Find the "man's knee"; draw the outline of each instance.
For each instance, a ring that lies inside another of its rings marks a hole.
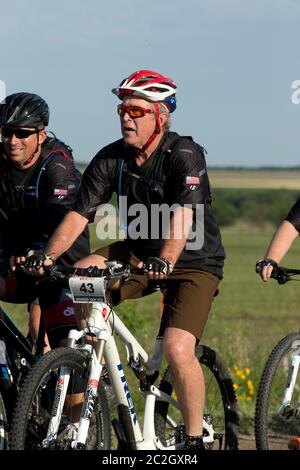
[[[190,333],[186,331],[175,328],[167,328],[163,341],[163,348],[166,359],[169,364],[176,367],[185,364],[190,363],[195,356],[195,350],[196,338]]]
[[[168,343],[164,344],[163,345],[164,354],[168,363],[172,366],[176,366],[182,364],[186,359],[186,354],[181,345],[174,343],[175,344]]]
[[[95,254],[92,254],[78,261],[74,264],[75,267],[86,268],[90,267],[91,266],[96,266],[101,269],[106,267],[105,260],[106,260],[103,256]]]
[[[105,264],[106,259],[105,257],[94,253],[85,258],[82,259],[75,263],[75,267],[83,268],[87,268],[91,266],[96,266],[101,269],[103,269],[107,268],[106,262]],[[121,281],[119,280],[111,280],[113,281],[109,281],[107,286],[109,290],[119,290],[121,286]]]

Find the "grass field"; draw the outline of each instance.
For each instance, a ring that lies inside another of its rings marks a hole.
[[[212,187],[215,188],[231,188],[272,189],[300,189],[300,170],[243,170],[209,169],[209,175]]]
[[[300,168],[290,169],[243,169],[209,168],[208,166],[208,172],[212,188],[226,188],[277,189],[300,189]],[[85,170],[85,165],[77,165],[81,172]]]

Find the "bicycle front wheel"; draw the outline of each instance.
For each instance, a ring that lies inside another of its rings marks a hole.
[[[297,445],[297,438],[300,438],[300,381],[298,373],[291,399],[291,403],[287,406],[283,406],[283,399],[286,386],[290,383],[291,375],[293,371],[291,365],[291,357],[295,350],[300,351],[300,334],[294,333],[286,336],[275,346],[264,368],[258,389],[255,416],[255,436],[257,449],[262,450],[287,450],[295,444]]]
[[[56,385],[62,367],[68,368],[71,372],[67,395],[57,435],[53,437],[53,443],[49,448],[57,450],[71,448],[70,443],[74,438],[71,432],[66,432],[74,421],[72,413],[76,406],[70,407],[70,398],[78,396],[80,392],[85,391],[89,374],[89,358],[82,352],[69,348],[58,348],[46,354],[35,364],[25,381],[20,391],[12,421],[11,448],[16,450],[29,449],[35,450],[43,449],[43,441],[46,437],[52,410],[57,404]],[[111,428],[110,411],[104,385],[100,379],[98,391],[91,416],[87,440],[85,448],[89,450],[101,450],[110,449],[111,443]],[[77,416],[81,405],[77,405]],[[77,387],[80,382],[80,391]]]
[[[233,450],[238,449],[238,418],[236,397],[231,378],[223,362],[216,352],[206,346],[198,346],[196,350],[196,355],[202,367],[205,381],[205,406],[203,424],[203,436],[206,449],[213,450]],[[179,448],[182,446],[185,439],[185,430],[181,414],[177,408],[173,405],[158,399],[155,406],[155,428],[157,437],[161,440],[162,444],[167,447],[174,445]],[[175,392],[173,390],[171,371],[168,367],[164,374],[159,387],[160,390],[176,398]]]
[[[8,439],[7,430],[8,426],[5,407],[2,397],[1,392],[0,394],[0,450],[4,450],[8,448]]]

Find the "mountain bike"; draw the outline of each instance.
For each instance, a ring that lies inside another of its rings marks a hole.
[[[116,261],[107,261],[107,270],[91,267],[86,269],[54,266],[49,277],[69,278],[69,284],[75,302],[91,303],[86,327],[83,331],[70,330],[67,347],[47,353],[33,368],[26,381],[18,398],[13,420],[11,445],[13,449],[87,449],[86,439],[91,425],[95,436],[102,432],[105,438],[111,434],[111,424],[106,414],[101,422],[91,420],[92,411],[101,403],[100,391],[104,388],[99,379],[103,366],[107,370],[116,405],[117,415],[112,421],[118,444],[118,449],[142,450],[149,449],[167,450],[182,449],[185,441],[185,431],[176,396],[173,390],[171,373],[168,367],[156,386],[162,361],[162,335],[157,336],[153,355],[149,355],[111,307],[107,295],[107,282],[118,279],[127,282],[132,274],[144,274],[142,270],[134,269]],[[204,370],[206,386],[206,399],[203,426],[204,443],[207,449],[220,449],[229,450],[238,448],[238,418],[236,398],[231,378],[219,355],[207,346],[198,346],[197,356]],[[85,381],[85,392],[78,429],[68,440],[62,430],[66,422],[66,395],[73,392],[73,383],[76,373]],[[138,380],[139,391],[145,398],[142,429],[141,429],[120,357],[115,334],[126,348],[127,364]],[[51,414],[45,414],[42,407],[38,409],[37,404],[42,399],[52,403]],[[36,425],[36,432],[33,437],[28,431],[33,418]],[[88,337],[90,342],[84,340]]]
[[[300,376],[298,376],[300,360],[300,331],[298,332],[289,334],[280,340],[273,349],[267,361],[261,377],[258,389],[255,414],[255,436],[257,449],[262,450],[282,450],[295,449],[299,448],[300,440]],[[278,266],[273,268],[272,278],[276,279],[279,284],[284,284],[293,279],[293,277],[300,274],[300,270],[296,269],[290,269]]]
[[[13,410],[18,392],[23,381],[39,355],[42,347],[39,341],[34,355],[32,351],[32,346],[29,341],[22,333],[7,313],[0,306],[0,450],[8,449],[8,438]]]

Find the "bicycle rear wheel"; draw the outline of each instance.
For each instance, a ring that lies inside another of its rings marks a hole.
[[[286,386],[290,380],[291,368],[291,356],[295,348],[300,349],[300,334],[295,333],[287,335],[274,347],[263,371],[258,390],[257,396],[255,416],[255,436],[257,449],[262,450],[288,450],[290,441],[294,441],[300,437],[300,379],[298,374],[292,396],[292,400],[289,407],[280,410]]]
[[[1,392],[0,394],[0,450],[4,450],[8,449],[8,436],[7,432],[8,426],[5,407],[2,397]]]
[[[39,360],[34,366],[21,389],[18,397],[12,423],[11,448],[16,450],[27,449],[43,449],[42,443],[46,436],[52,409],[55,404],[55,389],[61,366],[71,369],[71,373],[68,391],[68,395],[78,393],[78,377],[83,387],[79,390],[85,390],[89,373],[89,358],[82,352],[69,348],[59,348],[48,353]],[[111,428],[110,411],[103,382],[99,382],[98,397],[96,398],[91,418],[88,436],[85,449],[92,450],[101,450],[110,449],[111,443]],[[65,430],[72,421],[71,412],[65,406],[63,411],[57,436],[53,440],[53,444],[49,447],[56,450],[69,449],[72,436],[66,435]]]
[[[205,400],[204,421],[208,424],[209,432],[204,429],[203,434],[204,440],[210,434],[214,439],[210,442],[205,444],[207,450],[233,450],[238,449],[238,421],[237,404],[232,381],[230,376],[226,368],[218,354],[211,349],[205,346],[197,346],[196,353],[198,359],[201,364],[205,380]],[[166,402],[161,401],[158,399],[155,406],[155,428],[157,437],[159,437],[164,446],[168,447],[175,444],[179,447],[185,441],[185,431],[181,414],[176,407]],[[167,367],[160,384],[159,389],[168,394],[176,397],[173,392],[171,372]]]

